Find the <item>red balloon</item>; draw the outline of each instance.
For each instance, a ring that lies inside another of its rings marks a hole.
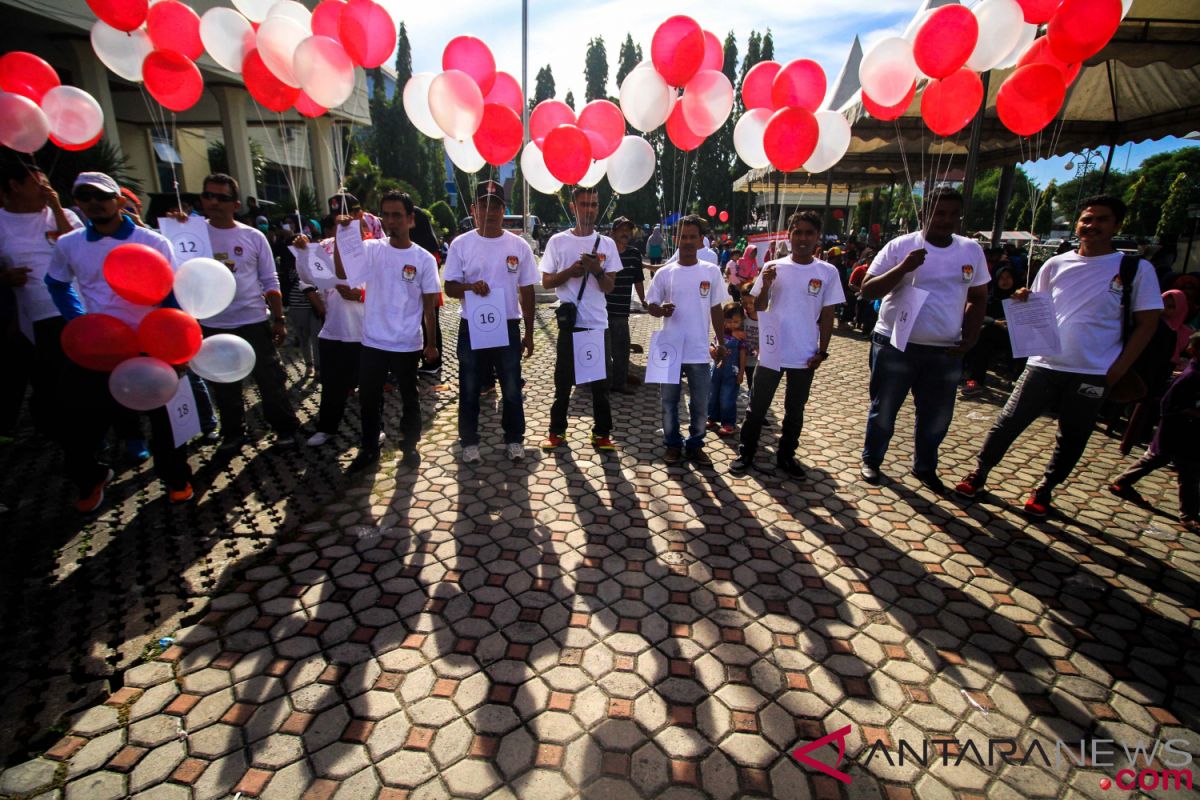
[[[329,110],[315,103],[305,92],[300,91],[293,106],[297,112],[306,117],[313,118],[320,117]]]
[[[609,100],[594,100],[586,105],[581,111],[578,118],[578,125],[588,137],[592,150],[592,157],[597,160],[606,158],[614,153],[620,145],[625,132],[625,120],[620,108]]]
[[[723,70],[724,58],[724,50],[720,40],[715,34],[709,31],[705,30],[703,34],[705,41],[704,53],[701,65],[700,70],[711,69],[719,71]]]
[[[961,5],[947,5],[939,8],[928,17],[918,31],[913,43],[913,52],[916,63],[921,72],[935,79],[946,78],[964,66],[976,46],[980,32],[977,19],[969,9]]]
[[[339,30],[341,13],[347,4],[344,0],[323,0],[313,9],[311,21],[311,29],[313,34],[328,37],[340,42]]]
[[[694,133],[687,125],[682,113],[682,104],[677,102],[666,122],[666,131],[670,140],[678,149],[686,152],[696,149],[704,142],[705,138]]]
[[[549,99],[543,101],[536,106],[531,113],[529,119],[530,136],[537,147],[542,148],[544,139],[552,129],[562,124],[573,125],[577,122],[574,111],[562,101]]]
[[[253,49],[245,56],[242,67],[242,76],[247,90],[258,103],[270,111],[281,112],[288,110],[296,103],[300,94],[300,90],[283,83],[267,68],[257,50]]]
[[[1034,64],[1046,64],[1054,67],[1059,71],[1065,86],[1069,86],[1075,79],[1081,70],[1081,64],[1065,62],[1058,58],[1050,47],[1048,37],[1042,37],[1034,42],[1020,58],[1017,64],[1018,68]]]
[[[148,10],[146,22],[148,35],[156,49],[176,51],[192,60],[199,58],[204,52],[204,46],[200,36],[200,18],[189,6],[177,0],[160,0]]]
[[[680,15],[671,17],[658,26],[652,39],[651,54],[653,65],[668,84],[675,87],[683,87],[699,70],[703,64],[705,52],[705,34],[697,22],[689,17]]]
[[[140,27],[147,17],[149,4],[147,0],[87,0],[88,5],[97,17],[115,29],[126,32],[130,32]]]
[[[1050,20],[1062,2],[1062,0],[1017,0],[1024,14],[1025,23],[1036,24],[1043,24]]]
[[[183,364],[191,360],[200,348],[203,338],[199,323],[187,313],[179,309],[169,308],[160,308],[152,311],[143,318],[137,330],[137,338],[141,352],[174,365]]]
[[[1055,56],[1067,63],[1082,62],[1100,52],[1108,43],[1119,27],[1123,11],[1122,0],[1065,0],[1050,20],[1046,37]]]
[[[502,71],[498,71],[493,85],[490,91],[484,95],[484,103],[498,103],[512,109],[518,116],[522,116],[524,103],[523,95],[520,85],[512,75]]]
[[[772,83],[771,96],[772,108],[797,107],[814,113],[820,106],[824,98],[827,86],[825,72],[818,63],[808,59],[797,59],[780,68]]]
[[[782,65],[774,61],[764,61],[753,66],[747,73],[743,80],[741,89],[743,104],[746,110],[761,108],[776,109],[773,99],[773,82],[777,75],[782,70]]]
[[[872,117],[884,121],[890,121],[900,118],[907,111],[915,96],[916,90],[915,80],[910,89],[902,100],[894,106],[884,106],[877,103],[868,96],[864,91],[861,98],[864,108]]]
[[[819,138],[819,125],[813,113],[801,108],[784,108],[775,112],[767,123],[764,132],[764,150],[771,164],[782,172],[790,172],[800,169],[814,151]]]
[[[174,277],[170,262],[162,253],[146,245],[133,243],[116,246],[105,258],[102,272],[108,284],[117,295],[133,303],[141,305],[155,305],[162,301],[172,289]]]
[[[948,137],[958,132],[968,125],[975,116],[983,99],[983,86],[978,74],[965,67],[945,78],[932,80],[925,88],[921,101],[921,115],[930,129],[939,136]]]
[[[521,118],[510,107],[497,103],[486,103],[484,107],[482,120],[480,126],[472,138],[477,151],[489,164],[500,166],[512,160],[520,150],[523,139],[523,126]]]
[[[586,135],[578,126],[571,124],[560,124],[548,132],[543,142],[542,153],[547,168],[556,179],[567,185],[574,185],[586,175],[591,163],[591,154],[590,143]]]
[[[443,70],[458,69],[468,74],[478,85],[482,94],[486,95],[493,87],[496,77],[496,67],[493,55],[487,45],[477,37],[461,35],[451,39],[444,49],[442,59]]]
[[[0,56],[0,90],[21,95],[39,104],[44,94],[60,84],[60,79],[52,66],[36,55],[21,51],[13,51]]]
[[[1040,131],[1054,120],[1064,102],[1066,90],[1059,71],[1051,65],[1038,63],[1020,67],[1005,80],[997,93],[996,106],[998,116],[1003,125],[1018,136],[1030,136]]]
[[[719,215],[719,220],[724,223],[729,221],[729,211],[722,210]]]
[[[163,106],[172,111],[181,112],[191,108],[200,98],[203,91],[203,79],[196,65],[184,55],[172,50],[154,50],[145,59],[142,66],[143,80],[147,91]]]
[[[64,142],[58,139],[51,133],[48,137],[51,142],[63,150],[72,151],[82,151],[87,150],[93,147],[103,138],[104,133],[103,130],[92,139],[86,142],[74,144]]]
[[[708,205],[707,212],[708,216],[712,217],[716,216],[717,212],[717,207],[714,205]]]
[[[71,320],[63,329],[60,339],[63,351],[74,362],[87,369],[103,372],[108,372],[127,359],[137,357],[140,353],[137,335],[129,325],[114,316],[97,313],[89,313]]]
[[[388,60],[397,45],[395,33],[396,28],[389,13],[381,6],[371,0],[350,0],[343,9],[339,19],[338,39],[354,63],[365,68],[378,67]]]

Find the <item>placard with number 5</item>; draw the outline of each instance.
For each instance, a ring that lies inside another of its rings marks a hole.
[[[477,350],[506,346],[509,344],[509,336],[506,311],[507,306],[505,289],[501,287],[492,287],[487,297],[481,297],[473,291],[464,292],[465,308],[468,319],[469,331],[472,349]]]
[[[161,217],[159,221],[161,233],[170,240],[177,264],[181,264],[194,258],[214,258],[208,230],[208,223],[204,218],[189,216],[184,223],[169,217]]]
[[[605,332],[602,328],[591,330],[577,331],[572,334],[574,353],[575,383],[579,385],[608,379],[607,374],[605,354]]]

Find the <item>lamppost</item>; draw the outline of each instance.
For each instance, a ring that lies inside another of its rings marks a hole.
[[[1078,216],[1079,204],[1082,198],[1083,178],[1097,165],[1101,162],[1103,155],[1102,150],[1086,148],[1075,156],[1063,167],[1068,171],[1075,170],[1075,178],[1077,182],[1077,194],[1074,211],[1072,216],[1071,223],[1073,225]]]

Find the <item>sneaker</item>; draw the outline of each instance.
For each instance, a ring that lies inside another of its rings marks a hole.
[[[960,392],[965,399],[982,395],[984,391],[983,385],[978,381],[972,380],[968,380]]]
[[[808,478],[807,471],[803,465],[796,460],[793,456],[786,456],[777,459],[776,465],[779,470],[794,478],[802,480]]]
[[[354,474],[374,466],[378,463],[380,456],[379,451],[374,450],[368,451],[360,451],[350,464],[346,469],[346,474]]]
[[[713,462],[710,456],[700,447],[688,448],[685,453],[687,459],[700,466],[711,466]]]
[[[481,464],[483,460],[480,454],[479,447],[476,445],[463,446],[461,457],[463,463],[470,464]]]
[[[171,504],[180,504],[190,501],[194,496],[194,490],[191,484],[187,482],[182,489],[169,489],[168,494],[168,499]]]
[[[104,478],[96,484],[90,493],[76,501],[74,505],[77,511],[87,514],[96,511],[102,503],[104,498],[104,491],[106,487],[114,478],[114,473],[111,469],[107,469]]]
[[[1044,518],[1048,516],[1052,510],[1051,499],[1051,494],[1049,490],[1043,487],[1037,487],[1031,494],[1024,505],[1024,511],[1031,516],[1038,518]]]
[[[511,462],[519,462],[523,460],[525,456],[525,449],[523,444],[518,442],[508,443],[506,447],[507,456]]]
[[[716,434],[721,437],[727,437],[733,435],[736,431],[735,426],[731,425],[722,425]]]
[[[610,436],[602,436],[594,434],[591,438],[591,443],[595,449],[603,451],[612,451],[616,450],[616,446]]]
[[[378,438],[378,443],[381,447],[385,441],[387,437],[385,431],[380,431]]]
[[[545,439],[541,443],[540,447],[544,450],[552,450],[566,446],[566,441],[564,436],[550,432]]]
[[[986,480],[986,474],[977,469],[971,471],[961,480],[955,485],[955,492],[961,496],[970,498],[974,497],[984,488]]]
[[[431,364],[423,364],[418,368],[417,372],[421,374],[431,375],[435,375],[439,373],[442,367],[441,363],[435,363]]]
[[[877,466],[871,465],[864,462],[860,468],[860,475],[863,481],[869,484],[878,485],[882,479],[882,474]]]
[[[664,461],[668,464],[678,464],[682,459],[682,452],[681,448],[675,447],[667,447],[664,454]]]
[[[1108,486],[1108,491],[1117,497],[1139,504],[1146,504],[1145,498],[1131,485],[1124,485],[1114,482]]]
[[[126,453],[129,458],[138,463],[142,463],[149,459],[151,455],[148,449],[146,440],[142,439],[127,439],[125,443]]]
[[[306,441],[307,446],[312,447],[318,447],[327,443],[330,437],[327,433],[321,432],[317,432]]]
[[[218,430],[214,429],[203,434],[202,438],[205,443],[214,444],[221,442],[221,436]]]
[[[716,420],[709,419],[706,424],[706,430],[710,431],[714,431],[719,429],[720,425]]]
[[[404,452],[400,460],[400,464],[407,468],[414,469],[420,466],[421,460],[419,452],[415,450],[409,450]]]
[[[249,442],[249,438],[243,434],[238,436],[224,436],[221,440],[217,450],[220,452],[226,452],[240,450]]]
[[[753,463],[753,456],[739,455],[730,465],[730,471],[734,473],[743,473],[749,470]]]
[[[940,495],[944,495],[948,492],[945,485],[935,471],[931,471],[919,472],[915,470],[911,474],[924,486],[936,494]]]

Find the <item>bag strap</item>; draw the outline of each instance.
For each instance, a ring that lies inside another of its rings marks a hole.
[[[576,304],[579,304],[587,284],[587,280],[590,273],[586,272],[582,279],[580,287],[576,299]],[[600,235],[597,234],[594,246],[593,253],[594,254],[598,248],[600,241]]]
[[[1133,285],[1139,264],[1139,256],[1131,254],[1124,254],[1120,263],[1119,275],[1122,285],[1122,296],[1121,300],[1122,316],[1122,341],[1126,343],[1133,331],[1132,300]]]

